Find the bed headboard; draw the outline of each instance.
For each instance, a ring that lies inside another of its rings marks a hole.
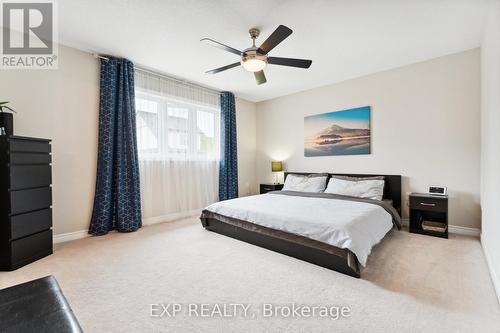
[[[398,211],[401,215],[402,190],[401,189],[401,175],[391,175],[369,174],[352,174],[332,173],[328,173],[327,183],[332,175],[344,176],[357,177],[365,177],[384,176],[385,181],[383,199],[390,199],[393,201],[393,205]],[[307,175],[312,173],[302,172],[284,172],[284,178],[285,180],[288,174]]]

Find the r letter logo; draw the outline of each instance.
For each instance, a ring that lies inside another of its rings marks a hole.
[[[51,1],[35,2],[3,1],[1,5],[2,31],[2,57],[0,67],[3,69],[57,69],[57,51],[55,21],[55,4]]]

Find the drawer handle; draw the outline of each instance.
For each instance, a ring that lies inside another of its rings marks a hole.
[[[432,207],[434,207],[437,205],[434,203],[426,203],[420,202],[420,205]]]

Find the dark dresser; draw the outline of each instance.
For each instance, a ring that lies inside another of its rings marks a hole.
[[[284,184],[274,183],[270,183],[268,184],[260,184],[260,194],[264,194],[271,191],[278,191],[283,189]]]
[[[51,170],[51,140],[16,136],[0,136],[0,270],[13,270],[51,254],[53,250],[52,243],[52,198],[51,185],[52,181]]]
[[[448,238],[448,196],[441,196],[423,193],[411,193],[409,197],[410,211],[409,222],[410,226],[409,228],[410,232],[439,237],[444,238]]]

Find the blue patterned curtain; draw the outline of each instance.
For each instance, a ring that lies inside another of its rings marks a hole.
[[[233,94],[229,92],[223,92],[221,95],[221,155],[219,177],[219,200],[225,200],[239,197],[238,196],[238,178],[237,155],[237,140],[236,123],[235,98]]]
[[[91,223],[89,229],[89,234],[98,235],[103,235],[112,230],[123,232],[135,231],[142,226],[141,218],[140,191],[136,129],[135,99],[134,86],[134,64],[126,59],[111,58],[107,60],[101,59],[98,155],[96,189]]]

